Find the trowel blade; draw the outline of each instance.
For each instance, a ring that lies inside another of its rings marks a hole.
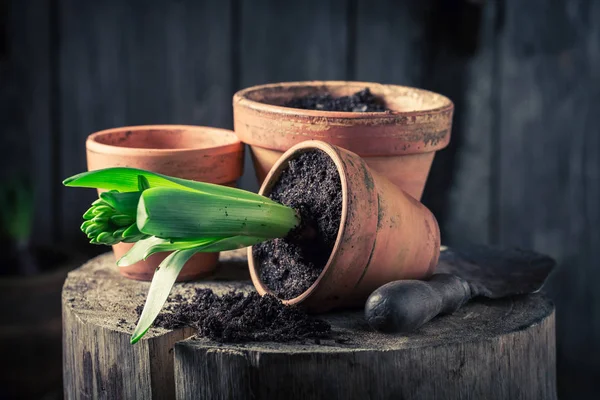
[[[514,248],[509,249],[482,245],[469,245],[458,247],[448,247],[442,246],[439,261],[434,273],[447,273],[456,275],[467,281],[471,288],[473,296],[482,296],[490,298],[499,298],[514,295],[531,293],[539,291],[556,264],[555,260],[548,256],[531,251]]]

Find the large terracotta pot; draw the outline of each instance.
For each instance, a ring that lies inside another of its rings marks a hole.
[[[224,185],[234,186],[243,171],[243,145],[231,131],[206,127],[175,125],[151,125],[145,126],[123,127],[101,131],[89,136],[86,143],[88,166],[89,171],[111,167],[134,167],[175,177]],[[208,275],[215,269],[219,253],[199,253],[188,261],[179,275],[178,281],[192,280]],[[169,253],[159,253],[150,257],[145,261],[126,267],[121,267],[120,272],[126,277],[138,280],[151,280],[155,270],[160,263]],[[124,243],[120,243],[112,247],[117,259],[124,255],[133,245]]]
[[[299,142],[312,139],[321,140],[349,150],[363,157],[371,169],[383,175],[415,198],[420,200],[435,152],[447,146],[450,138],[453,110],[453,103],[445,96],[424,90],[401,86],[362,82],[314,81],[270,84],[251,87],[238,92],[234,95],[233,102],[235,132],[242,141],[250,145],[257,177],[261,184],[270,169],[283,152]],[[367,87],[383,100],[391,113],[335,112],[297,109],[281,106],[291,99],[317,93],[329,93],[336,97],[350,95]]]
[[[319,149],[329,155],[335,164],[340,175],[343,199],[342,214],[337,239],[327,264],[314,284],[298,297],[283,302],[287,304],[301,304],[314,312],[323,312],[335,308],[363,304],[369,294],[378,287],[391,281],[402,279],[422,279],[428,277],[436,266],[440,250],[440,234],[436,219],[426,207],[378,173],[372,170],[358,155],[336,146],[319,141],[305,141],[289,149],[275,164],[267,176],[260,190],[260,194],[267,195],[291,160],[303,152]],[[259,267],[250,248],[248,252],[249,265],[253,284],[261,295],[271,291],[259,279]]]

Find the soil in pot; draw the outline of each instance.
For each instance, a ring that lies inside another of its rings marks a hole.
[[[247,294],[234,291],[219,297],[211,289],[196,289],[195,294],[190,300],[179,295],[174,298],[174,303],[167,307],[166,312],[160,314],[153,324],[169,329],[174,329],[186,326],[190,326],[198,329],[198,336],[205,337],[224,343],[255,341],[264,341],[285,342],[308,339],[317,340],[331,338],[331,326],[325,321],[311,317],[299,308],[285,305],[272,295],[261,296],[255,292]],[[142,309],[141,305],[137,311],[140,316]]]
[[[340,224],[342,209],[342,191],[340,177],[334,162],[322,150],[314,150],[300,154],[297,158],[290,160],[288,167],[284,170],[268,197],[298,211],[303,224],[286,237],[267,241],[253,247],[253,254],[260,267],[259,272],[261,281],[275,294],[282,299],[287,300],[298,296],[309,288],[319,276],[326,264],[335,244]]]
[[[381,99],[372,94],[368,87],[349,96],[335,97],[328,93],[309,95],[292,99],[283,105],[287,107],[311,110],[352,112],[390,112]]]

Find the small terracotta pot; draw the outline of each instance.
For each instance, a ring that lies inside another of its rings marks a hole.
[[[260,190],[260,194],[267,195],[291,160],[303,152],[319,149],[328,154],[336,165],[341,179],[343,200],[341,221],[336,242],[326,265],[314,284],[298,297],[283,302],[287,304],[300,304],[315,312],[323,312],[333,308],[362,305],[370,293],[378,287],[391,281],[402,279],[423,279],[430,275],[436,266],[440,250],[440,234],[436,219],[426,207],[385,178],[371,169],[359,156],[342,148],[319,141],[306,141],[289,149],[275,164],[267,176]],[[261,295],[271,291],[260,281],[258,267],[250,247],[248,257],[252,281]]]
[[[234,186],[243,171],[243,145],[231,131],[205,127],[177,125],[150,125],[146,126],[123,127],[101,131],[89,136],[86,143],[87,152],[88,170],[94,170],[112,167],[132,167],[181,178],[230,186]],[[186,264],[178,277],[178,281],[185,281],[199,278],[210,274],[216,266],[219,253],[199,253],[192,257]],[[159,253],[131,266],[119,268],[121,274],[129,278],[139,280],[151,280],[156,268],[169,253]],[[124,255],[134,244],[120,243],[112,247],[117,259]]]
[[[370,168],[386,177],[415,198],[420,200],[435,152],[447,146],[450,138],[453,110],[453,104],[448,98],[436,93],[414,88],[365,82],[321,81],[270,84],[251,87],[238,92],[234,95],[233,102],[235,132],[242,141],[250,145],[258,182],[262,183],[267,173],[281,154],[295,144],[307,140],[316,139],[342,147],[356,153],[365,159]],[[296,109],[281,106],[286,102],[294,98],[321,93],[329,93],[336,97],[350,95],[368,87],[375,96],[383,99],[390,113],[334,112]]]

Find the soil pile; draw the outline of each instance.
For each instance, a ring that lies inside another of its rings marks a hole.
[[[273,296],[269,295],[261,296],[254,292],[246,295],[240,292],[231,292],[222,296],[217,296],[211,289],[197,289],[190,302],[181,296],[177,296],[173,299],[176,303],[167,307],[167,312],[160,314],[154,324],[161,327],[172,329],[188,326],[198,329],[198,335],[225,343],[255,341],[265,341],[284,342],[307,339],[329,338],[331,334],[331,327],[327,322],[311,317],[299,308],[286,306]],[[139,315],[143,307],[139,306],[137,310]]]
[[[313,110],[330,111],[355,112],[387,112],[389,111],[381,100],[372,94],[368,88],[349,96],[335,97],[328,93],[322,94],[310,95],[292,99],[284,104],[285,107]]]

